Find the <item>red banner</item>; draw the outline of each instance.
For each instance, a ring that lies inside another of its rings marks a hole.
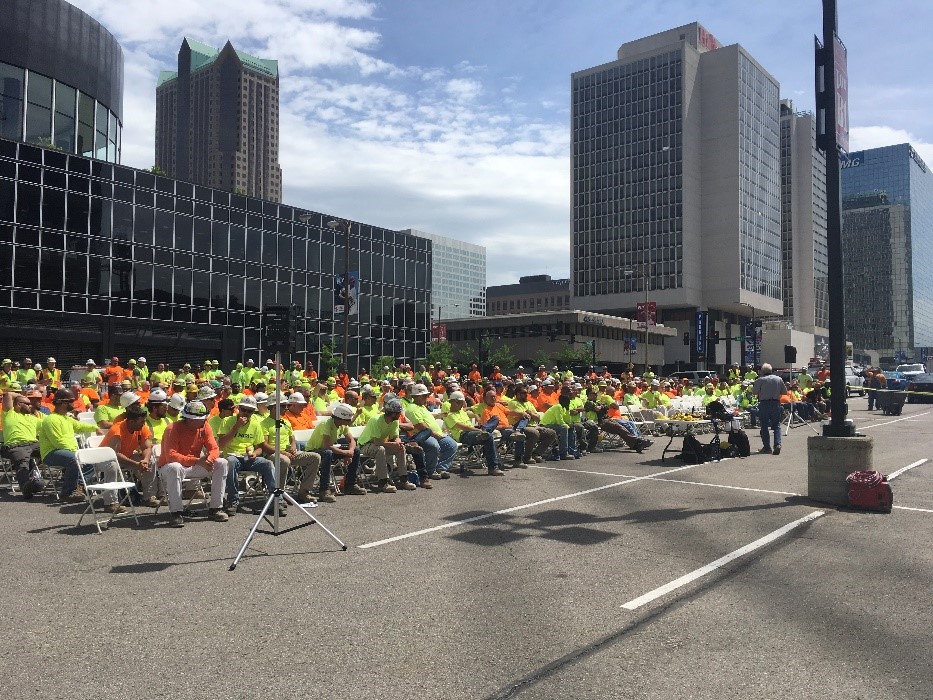
[[[446,323],[438,322],[432,322],[432,341],[446,341],[447,337],[446,330]]]
[[[638,302],[636,305],[636,319],[640,326],[652,326],[656,326],[657,306],[656,302]],[[646,320],[646,309],[647,311],[647,323]]]

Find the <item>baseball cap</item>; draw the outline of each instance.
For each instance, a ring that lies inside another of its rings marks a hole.
[[[355,414],[354,409],[348,405],[344,404],[339,404],[333,408],[332,417],[342,420],[352,420]]]

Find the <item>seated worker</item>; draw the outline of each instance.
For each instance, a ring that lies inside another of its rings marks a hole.
[[[123,413],[123,409],[120,403],[120,398],[123,391],[121,384],[119,382],[108,385],[108,399],[107,403],[99,405],[94,412],[94,417],[97,427],[106,430],[112,427],[116,418]]]
[[[349,495],[364,495],[368,492],[357,484],[357,480],[360,463],[360,452],[355,440],[348,430],[354,416],[354,410],[344,404],[338,404],[330,417],[321,420],[315,428],[306,446],[309,451],[317,452],[321,457],[321,463],[318,502],[332,503],[336,500],[330,486],[333,462],[335,457],[349,460],[343,493]],[[315,474],[307,474],[300,485],[300,491],[309,492],[313,484]],[[340,444],[340,439],[347,439],[347,448]]]
[[[80,482],[81,473],[75,454],[78,448],[75,433],[94,434],[99,432],[94,425],[79,422],[68,414],[76,397],[68,389],[59,389],[54,396],[54,412],[42,419],[37,432],[42,462],[49,466],[61,468],[63,472],[60,500],[68,502],[82,502],[88,497]],[[103,493],[104,510],[109,513],[120,513],[126,511],[125,507],[119,504],[113,491],[108,491]],[[118,465],[114,463],[106,466],[103,473],[108,481],[117,481],[119,477]]]
[[[299,450],[295,439],[294,430],[289,422],[283,418],[278,422],[279,436],[279,460],[278,485],[284,489],[289,470],[293,468],[302,476],[302,482],[307,475],[317,475],[321,464],[321,457],[318,453]],[[276,405],[281,416],[286,415],[284,403],[287,399],[284,394],[274,393],[269,399],[269,413],[259,422],[264,432],[263,452],[268,455],[271,462],[275,465]],[[302,502],[312,502],[316,500],[307,492],[298,492],[298,500]]]
[[[424,384],[414,384],[411,389],[411,403],[406,410],[406,414],[414,429],[414,439],[425,452],[425,468],[428,475],[432,478],[450,478],[450,468],[457,450],[456,440],[442,433],[435,418],[427,408],[426,403],[430,392]]]
[[[576,452],[583,456],[598,444],[599,431],[598,424],[586,419],[585,410],[586,397],[583,393],[581,384],[575,382],[570,389],[570,407],[572,430],[575,435]]]
[[[575,449],[575,437],[571,428],[572,424],[570,410],[570,396],[563,392],[558,398],[558,402],[549,408],[541,418],[541,425],[555,431],[557,435],[558,459],[563,460],[572,460],[576,458]]]
[[[487,474],[497,476],[505,474],[499,467],[498,453],[491,433],[474,425],[472,415],[465,410],[465,395],[459,391],[453,391],[449,397],[450,409],[443,421],[454,439],[464,445],[471,446],[481,445],[487,468]],[[461,465],[460,472],[464,476],[468,473],[465,467]]]
[[[549,428],[540,426],[541,413],[531,401],[525,386],[521,385],[515,388],[514,398],[509,402],[506,410],[509,426],[524,436],[524,444],[516,443],[513,466],[526,468],[529,464],[542,462],[546,453],[557,438],[556,432]],[[484,395],[484,405],[489,406],[489,399]]]
[[[378,416],[380,412],[376,393],[368,386],[364,386],[360,396],[360,401],[356,408],[356,416],[354,420],[354,425],[361,425],[365,426],[372,418]]]
[[[218,436],[217,440],[220,451],[226,455],[228,466],[226,484],[226,513],[231,516],[237,513],[239,506],[239,472],[244,471],[255,471],[259,473],[268,492],[272,493],[276,486],[273,464],[263,456],[264,432],[260,425],[259,418],[255,415],[257,406],[253,396],[243,396],[238,403],[238,415],[227,419],[221,427],[224,433]],[[192,402],[202,406],[202,402]]]
[[[224,487],[226,482],[228,462],[219,456],[219,448],[210,427],[206,425],[207,409],[201,402],[195,401],[185,405],[180,414],[180,419],[167,428],[163,436],[162,450],[159,460],[159,477],[166,491],[169,505],[169,525],[180,528],[184,526],[182,490],[183,479],[194,479],[210,477],[212,482],[209,506],[209,519],[222,523],[228,520],[228,515],[222,510]]]
[[[413,490],[417,487],[407,479],[407,472],[405,448],[401,441],[399,422],[402,412],[401,402],[397,398],[386,403],[382,413],[378,413],[369,419],[364,428],[359,440],[362,457],[375,460],[375,475],[378,481],[378,490],[387,493],[397,492],[397,487],[393,484],[387,464],[390,460],[393,465],[392,474],[398,487],[408,490]]]
[[[124,419],[115,423],[104,436],[100,446],[109,447],[114,450],[121,468],[137,477],[143,486],[142,505],[156,509],[160,504],[157,494],[157,476],[155,466],[151,463],[152,453],[152,433],[146,423],[148,412],[141,404],[137,395],[131,392],[124,392],[120,397],[120,402],[124,412]]]
[[[304,396],[299,392],[295,392],[287,398],[285,411],[282,416],[289,424],[292,430],[303,430],[312,429],[318,418],[313,406],[309,406]]]
[[[2,406],[3,445],[0,449],[0,456],[10,461],[24,499],[28,500],[45,488],[46,484],[37,469],[32,468],[32,458],[38,463],[40,449],[38,439],[38,431],[42,418],[42,414],[36,411],[31,400],[20,393],[8,391],[3,395]]]
[[[607,405],[599,400],[600,396],[596,388],[590,387],[587,391],[587,401],[584,407],[586,411],[587,419],[598,423],[599,427],[603,432],[611,434],[619,438],[629,447],[640,453],[652,444],[652,441],[637,437],[628,426],[628,422],[616,420],[609,417],[610,411],[618,412],[618,408],[615,404]]]

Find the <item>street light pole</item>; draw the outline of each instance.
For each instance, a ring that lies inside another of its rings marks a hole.
[[[345,258],[343,282],[344,284],[344,300],[343,341],[342,363],[344,371],[349,372],[348,360],[349,338],[350,293],[351,289],[349,273],[350,269],[351,237],[351,229],[350,222],[345,220],[334,220],[327,223],[329,229],[336,230],[342,230],[344,233],[344,246]]]

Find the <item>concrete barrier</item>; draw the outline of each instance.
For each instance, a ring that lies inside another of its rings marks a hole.
[[[844,506],[848,503],[846,476],[854,471],[873,470],[873,439],[866,436],[840,437],[809,436],[808,441],[808,497],[814,500],[838,506]]]

